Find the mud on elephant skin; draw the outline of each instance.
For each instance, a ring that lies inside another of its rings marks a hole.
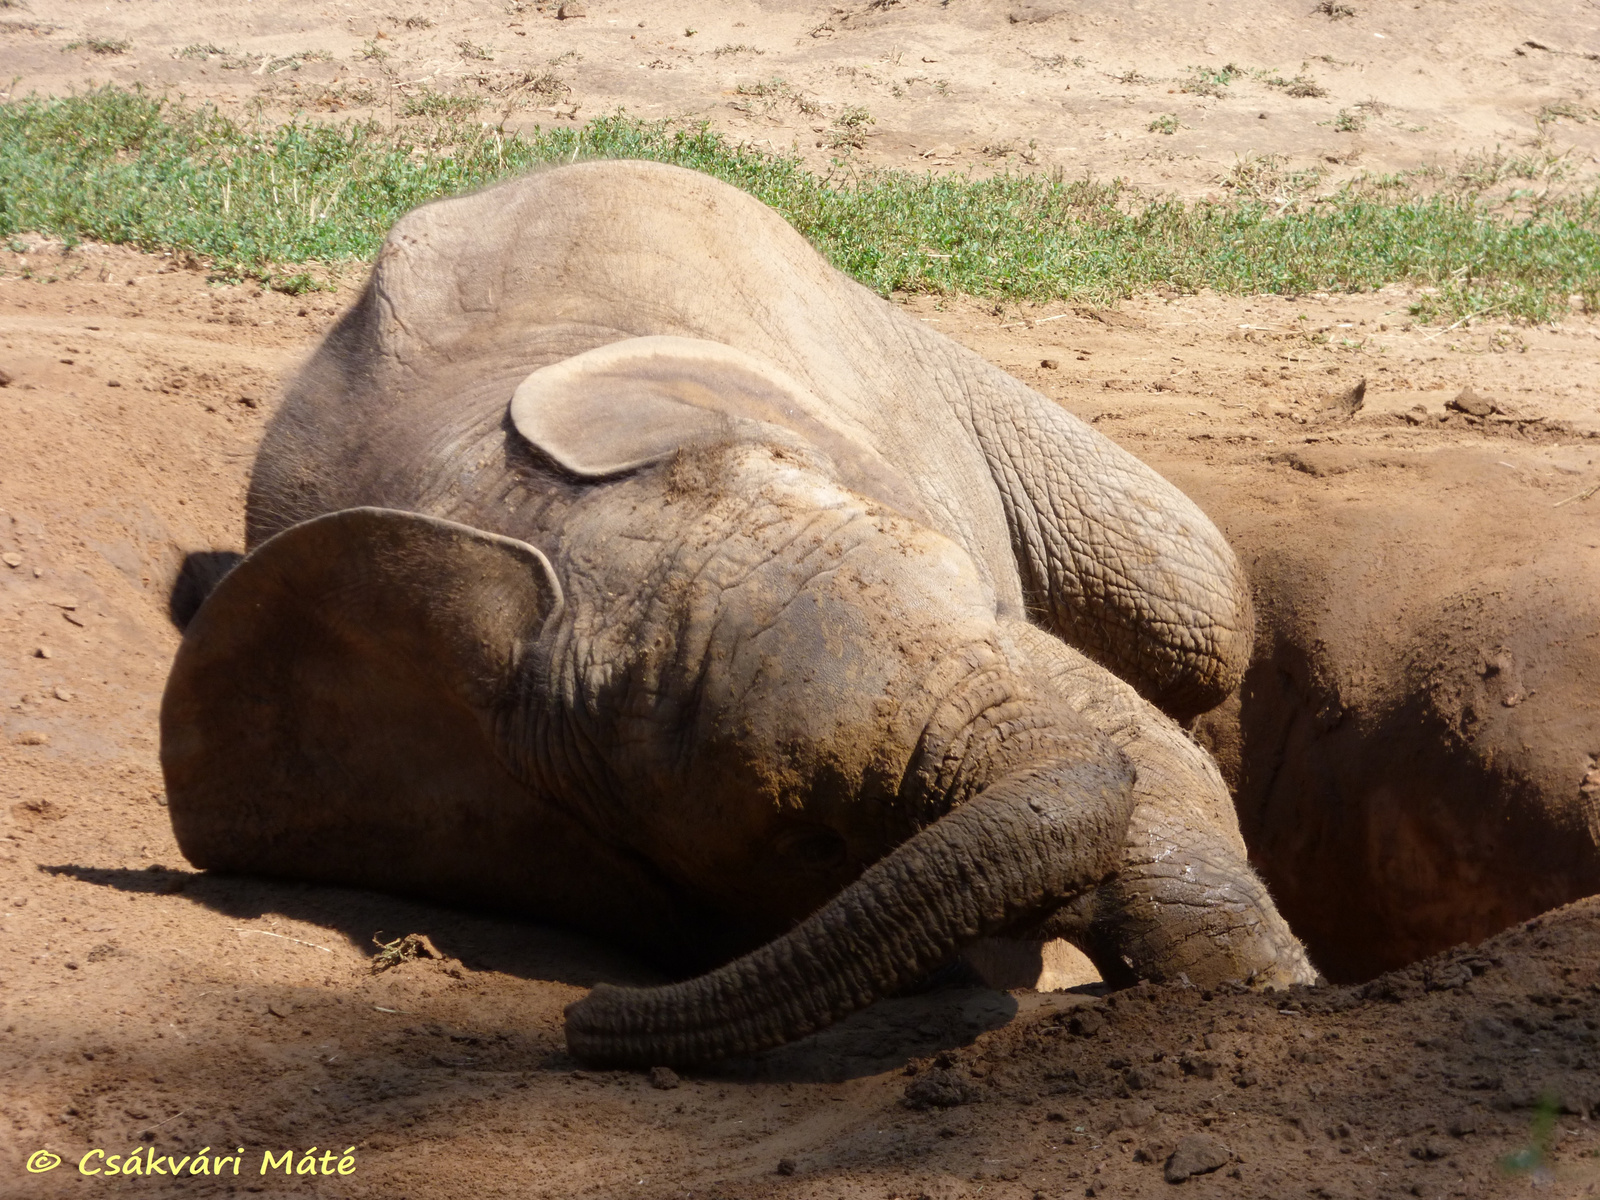
[[[293,383],[261,446],[247,508],[249,554],[210,595],[186,631],[162,707],[163,758],[175,831],[191,862],[210,869],[325,880],[514,909],[603,934],[693,977],[659,989],[597,988],[568,1012],[568,1044],[585,1058],[645,1064],[713,1059],[784,1043],[897,990],[991,933],[1073,936],[1107,975],[1307,981],[1312,969],[1251,869],[1217,769],[1173,721],[1209,708],[1234,687],[1250,653],[1253,615],[1238,563],[1212,523],[1176,489],[1085,424],[834,271],[770,209],[712,178],[663,165],[615,162],[565,166],[413,212],[388,235],[365,292]]]

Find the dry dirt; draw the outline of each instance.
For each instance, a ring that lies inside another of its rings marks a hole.
[[[0,257],[0,791],[0,1196],[211,1193],[235,1190],[338,1196],[1052,1197],[1164,1194],[1166,1164],[1208,1167],[1180,1192],[1232,1196],[1579,1196],[1599,1193],[1600,909],[1591,900],[1531,921],[1538,892],[1463,912],[1462,896],[1494,893],[1493,877],[1444,877],[1440,848],[1342,830],[1304,879],[1266,873],[1329,974],[1355,982],[1461,939],[1506,933],[1364,983],[1272,997],[1175,989],[1039,994],[957,986],[884,1003],[805,1044],[681,1080],[582,1069],[562,1051],[560,1010],[595,980],[647,980],[643,968],[576,936],[366,893],[201,876],[182,863],[166,820],[156,753],[156,707],[177,636],[168,611],[184,554],[240,549],[246,472],[281,381],[354,292],[294,297],[210,283],[162,258],[91,245],[70,254],[35,238]],[[646,113],[706,115],[740,135],[825,153],[792,99],[765,115],[734,108],[738,80],[781,75],[822,102],[825,131],[844,104],[866,104],[878,120],[856,160],[897,163],[939,144],[958,170],[994,138],[1044,147],[1037,166],[1126,173],[1142,184],[1199,192],[1243,152],[1283,152],[1303,164],[1359,143],[1364,166],[1408,167],[1537,140],[1540,106],[1581,103],[1595,79],[1595,5],[1402,4],[1337,20],[1303,5],[1189,7],[939,4],[784,6],[590,5],[586,18],[556,21],[551,7],[458,5],[423,29],[366,5],[156,3],[7,6],[0,45],[25,93],[116,77],[235,101],[346,81],[394,95],[424,73],[451,90],[483,88],[468,72],[554,68],[588,117],[619,102]],[[1393,510],[1410,522],[1380,529],[1397,590],[1426,598],[1445,575],[1559,546],[1564,570],[1600,578],[1600,323],[1576,315],[1557,328],[1413,328],[1403,290],[1353,297],[1144,296],[1113,314],[903,298],[908,309],[1038,387],[1168,473],[1219,518],[1259,578],[1279,581],[1284,553],[1359,541]],[[1211,99],[1110,78],[1136,66],[1151,78],[1227,60],[1319,77],[1335,94],[1298,100],[1254,82],[1249,98]],[[204,1149],[241,1158],[239,1175],[84,1178],[75,1164],[92,1148],[165,1166]],[[170,56],[194,41],[271,55],[325,47],[336,59],[269,71]],[[1249,721],[1230,744],[1226,716],[1208,732],[1245,795],[1251,795]],[[1314,123],[1374,94],[1395,107],[1359,136]],[[1440,909],[1417,916],[1404,894],[1362,909],[1362,872],[1399,880]],[[373,974],[374,943],[424,933],[435,953]],[[1375,671],[1403,640],[1401,604],[1360,642]],[[264,1151],[332,1170],[351,1146],[350,1175],[261,1175]],[[1597,128],[1567,118],[1543,123],[1544,149]],[[1444,407],[1466,386],[1501,410],[1479,418]],[[1258,853],[1277,836],[1266,807],[1243,813]],[[62,49],[89,36],[131,40],[121,56]],[[1364,378],[1364,404],[1352,417],[1326,405]],[[1163,110],[1194,126],[1170,138],[1143,130]],[[1294,624],[1265,597],[1264,642]],[[493,46],[494,62],[461,59],[460,41]],[[44,1174],[23,1165],[42,1149],[65,1160]],[[351,62],[369,40],[391,57]]]
[[[1354,174],[1482,164],[1496,155],[1562,159],[1556,173],[1574,179],[1595,176],[1600,132],[1595,116],[1600,9],[1585,0],[1429,0],[1421,2],[1266,0],[1249,5],[1153,0],[1096,5],[1078,0],[876,0],[697,3],[669,0],[422,3],[360,0],[248,0],[223,7],[171,0],[106,5],[95,0],[12,0],[0,13],[0,57],[10,96],[106,83],[141,83],[243,113],[259,100],[267,114],[396,118],[442,94],[479,103],[478,118],[515,128],[583,120],[621,108],[647,118],[707,120],[740,142],[801,153],[817,167],[840,155],[853,163],[952,170],[1059,170],[1190,195],[1211,191],[1241,160],[1278,155],[1289,172],[1315,170],[1331,182]],[[1194,72],[1239,71],[1225,87]],[[1171,135],[1150,129],[1165,114],[1178,123]]]

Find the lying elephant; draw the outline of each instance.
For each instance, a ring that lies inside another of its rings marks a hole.
[[[598,988],[568,1011],[568,1045],[587,1059],[644,1064],[705,1060],[784,1043],[911,983],[996,931],[1075,938],[1106,975],[1307,981],[1307,959],[1247,863],[1228,796],[1212,763],[1174,723],[1218,703],[1248,662],[1254,620],[1239,566],[1211,522],[1154,472],[1032,391],[837,273],[773,212],[715,179],[664,165],[610,161],[557,168],[418,210],[394,226],[362,297],[311,358],[267,430],[248,497],[248,556],[211,594],[187,630],[162,706],[162,757],[179,845],[197,867],[344,883],[509,908],[598,932],[699,977],[657,989]]]

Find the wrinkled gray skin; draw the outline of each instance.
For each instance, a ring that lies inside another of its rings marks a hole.
[[[698,978],[656,989],[599,988],[568,1010],[569,1047],[590,1060],[643,1064],[708,1060],[792,1040],[917,979],[981,935],[1071,936],[1110,978],[1310,980],[1306,958],[1247,863],[1228,796],[1210,759],[1174,724],[1215,704],[1235,686],[1251,650],[1252,614],[1239,565],[1214,526],[1183,495],[1085,424],[831,269],[772,211],[724,184],[674,167],[616,161],[561,167],[411,213],[390,232],[365,294],[306,366],[267,432],[248,499],[249,556],[210,596],[185,635],[163,707],[163,760],[179,844],[203,868],[326,880],[518,909],[613,937]]]

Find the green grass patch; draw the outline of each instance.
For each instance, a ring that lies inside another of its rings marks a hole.
[[[469,117],[482,107],[482,101],[476,97],[461,95],[448,95],[435,92],[423,92],[403,97],[400,103],[399,115],[406,117],[426,117],[445,120],[457,120]]]
[[[106,89],[74,97],[18,100],[0,106],[0,238],[31,232],[173,250],[212,264],[219,276],[255,278],[294,291],[326,282],[334,265],[372,257],[393,220],[418,204],[551,162],[590,158],[643,158],[713,173],[772,205],[838,267],[880,293],[901,290],[1105,304],[1158,287],[1240,293],[1354,292],[1396,283],[1431,286],[1421,315],[1453,320],[1476,313],[1546,321],[1565,313],[1572,292],[1600,309],[1600,199],[1593,190],[1564,197],[1535,196],[1497,207],[1458,181],[1436,195],[1413,195],[1400,180],[1374,181],[1315,199],[1274,195],[1275,179],[1216,202],[1143,199],[1121,184],[1002,173],[989,179],[887,170],[824,178],[795,158],[736,147],[711,130],[645,123],[620,115],[521,137],[458,121],[423,131],[365,123],[252,126],[129,91]]]

